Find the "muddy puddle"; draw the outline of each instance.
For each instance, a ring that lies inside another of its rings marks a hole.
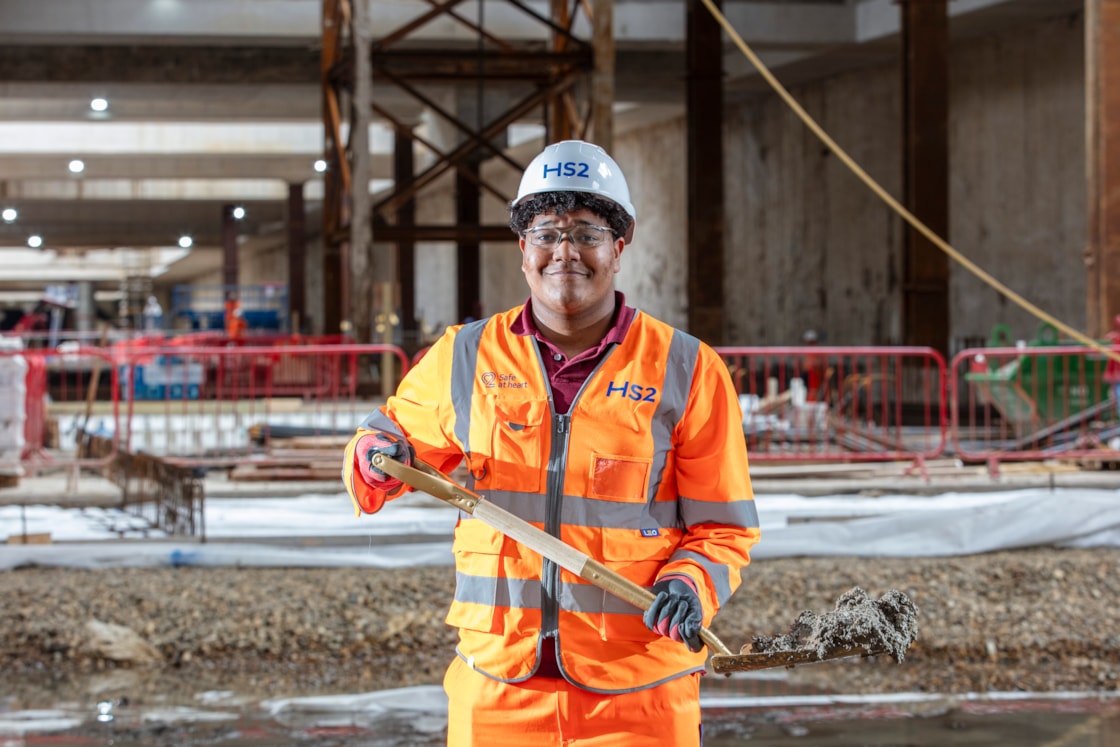
[[[705,686],[702,696],[706,747],[800,745],[819,747],[963,747],[976,745],[1022,747],[1106,747],[1120,744],[1120,699],[1114,694],[1076,693],[993,693],[956,696],[908,694],[860,696],[788,691],[779,677],[737,677]],[[365,693],[272,699],[243,696],[231,691],[205,691],[188,698],[145,697],[144,701],[80,699],[33,708],[11,696],[0,695],[0,747],[106,745],[117,747],[255,747],[314,744],[335,747],[437,747],[445,743],[446,701],[439,686],[421,686]]]

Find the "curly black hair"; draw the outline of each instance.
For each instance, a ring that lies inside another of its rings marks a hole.
[[[590,193],[569,191],[555,191],[537,194],[510,208],[510,219],[509,224],[514,233],[520,235],[528,228],[534,217],[541,214],[550,213],[560,216],[570,212],[586,209],[600,217],[611,230],[615,239],[624,237],[634,221],[625,210],[615,202]]]

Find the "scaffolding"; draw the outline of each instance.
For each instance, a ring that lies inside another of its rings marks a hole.
[[[600,144],[609,144],[614,50],[610,26],[613,1],[552,0],[548,17],[520,0],[477,0],[473,19],[457,8],[462,0],[416,2],[418,15],[379,38],[367,41],[364,0],[323,0],[321,66],[326,169],[323,215],[325,297],[339,302],[325,309],[325,332],[352,332],[359,342],[368,341],[371,331],[361,323],[377,313],[370,288],[388,283],[398,288],[400,312],[407,325],[414,317],[412,248],[415,241],[455,241],[458,248],[458,308],[461,318],[469,315],[479,300],[479,253],[482,240],[509,241],[509,226],[483,224],[479,202],[485,192],[507,204],[513,198],[482,176],[481,163],[492,161],[503,163],[519,175],[524,167],[507,155],[507,131],[515,123],[536,122],[544,127],[546,140],[586,137],[593,127]],[[364,187],[368,182],[368,124],[374,116],[387,124],[395,133],[394,187],[373,205]],[[368,95],[373,81],[392,86],[455,134],[455,145],[443,145]],[[414,200],[446,174],[454,174],[456,189],[455,222],[444,225],[415,223]],[[486,28],[486,13],[500,7],[522,13],[540,32],[535,39],[502,39]],[[420,29],[442,20],[467,29],[473,40],[456,49],[445,42],[436,47],[420,38]],[[434,85],[475,92],[479,103],[473,119],[446,106],[429,90]],[[394,247],[395,256],[372,256],[372,235]],[[591,44],[572,33],[578,18],[590,25]],[[488,93],[499,90],[506,99],[499,111],[490,111]],[[414,149],[431,156],[419,171],[413,163]],[[354,221],[355,213],[369,218],[364,226]],[[369,285],[365,288],[351,288],[352,281]],[[358,55],[355,50],[368,48],[368,55]]]

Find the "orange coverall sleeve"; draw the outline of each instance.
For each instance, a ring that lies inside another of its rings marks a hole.
[[[696,582],[708,622],[740,585],[742,570],[750,563],[750,549],[761,539],[749,473],[747,452],[738,397],[725,363],[711,347],[702,344],[688,405],[675,433],[677,491],[681,498],[681,517],[686,529],[680,545],[657,577],[684,573]]]
[[[404,377],[395,394],[364,420],[345,448],[343,460],[342,478],[357,514],[379,512],[385,501],[411,490],[407,485],[390,493],[365,483],[357,467],[355,449],[358,439],[371,432],[382,431],[404,437],[415,452],[416,458],[433,466],[446,474],[455,468],[463,458],[462,448],[450,434],[453,413],[450,398],[450,383],[452,345],[458,326],[448,330]]]

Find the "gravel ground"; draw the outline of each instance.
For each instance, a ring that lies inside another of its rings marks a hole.
[[[454,632],[442,623],[454,582],[451,568],[419,568],[406,570],[332,569],[175,568],[91,570],[31,568],[0,573],[0,695],[9,707],[42,707],[66,698],[190,696],[206,689],[231,690],[252,698],[354,692],[439,682],[454,646]],[[887,656],[836,660],[788,669],[788,686],[850,693],[1117,690],[1120,676],[1120,629],[1115,624],[1115,605],[1120,596],[1120,550],[1034,549],[955,558],[851,558],[787,559],[758,562],[747,570],[745,584],[711,627],[735,651],[754,636],[784,633],[802,610],[828,611],[841,594],[857,585],[875,598],[893,588],[905,592],[918,607],[918,639],[900,664]],[[128,629],[97,627],[91,620]]]

